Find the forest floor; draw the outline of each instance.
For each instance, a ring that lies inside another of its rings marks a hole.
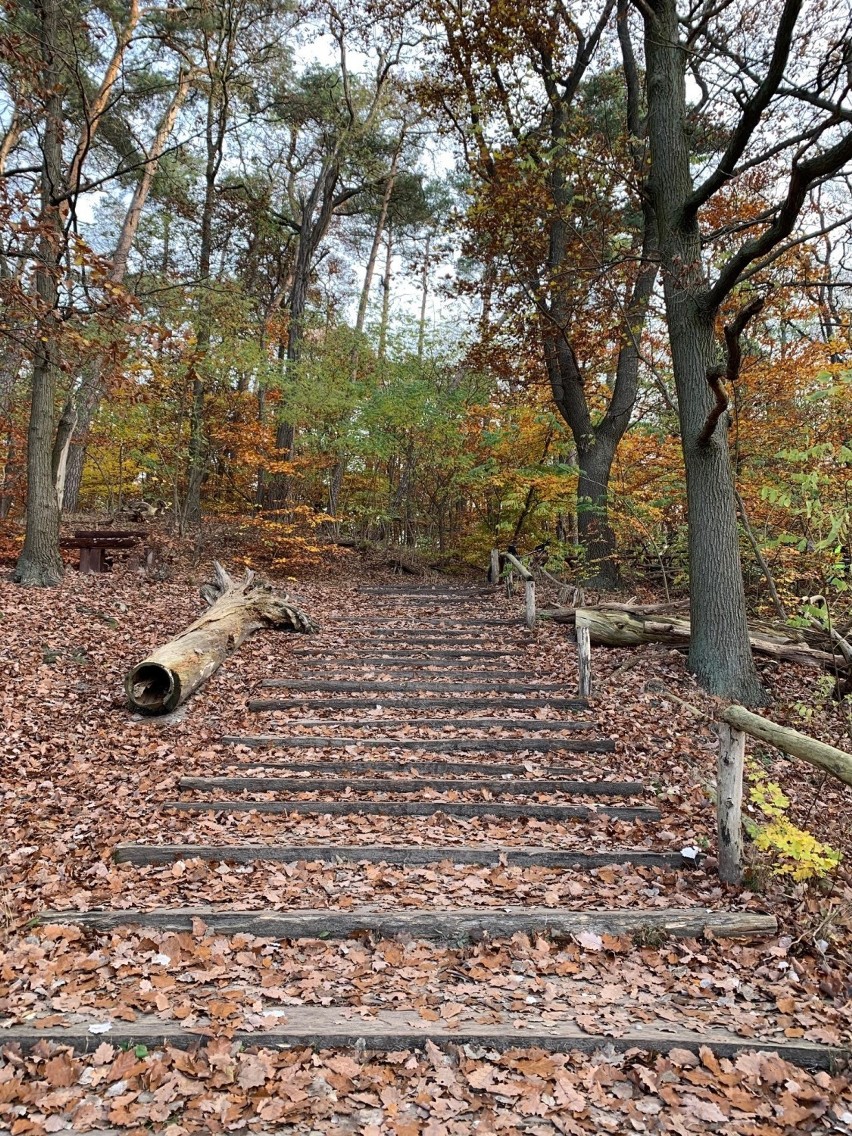
[[[222,736],[286,727],[299,711],[250,715],[246,702],[270,675],[299,676],[302,637],[262,632],[246,643],[184,707],[163,719],[140,718],[127,710],[122,681],[130,666],[197,617],[204,568],[182,564],[165,580],[151,580],[124,566],[102,577],[70,572],[55,591],[24,590],[0,581],[0,783],[4,851],[0,865],[0,1027],[52,1028],[87,1019],[102,1023],[103,1040],[86,1055],[46,1041],[24,1054],[7,1045],[0,1060],[0,1129],[19,1134],[58,1132],[246,1132],[434,1136],[481,1133],[722,1132],[756,1136],[813,1132],[852,1133],[852,1081],[842,1070],[810,1072],[763,1053],[718,1059],[709,1048],[654,1056],[641,1050],[555,1053],[520,1047],[501,1054],[463,1045],[448,1055],[432,1045],[394,1053],[263,1049],[264,1006],[335,1006],[350,1020],[384,1007],[413,1006],[422,1019],[458,1025],[571,997],[592,1032],[618,1037],[633,1014],[653,1004],[697,1029],[723,1028],[743,1036],[848,1045],[852,1034],[852,795],[808,768],[754,745],[749,750],[791,799],[790,818],[845,854],[830,881],[798,885],[752,854],[749,891],[723,888],[713,870],[714,812],[706,787],[714,777],[716,746],[711,728],[666,693],[711,710],[677,651],[654,648],[594,651],[596,734],[614,739],[616,751],[591,757],[601,775],[645,782],[658,798],[661,824],[596,818],[566,821],[356,816],[160,811],[157,804],[180,797],[179,777],[216,773],[248,756],[221,744]],[[703,907],[772,913],[780,923],[779,935],[756,940],[673,939],[659,944],[588,934],[566,944],[524,934],[470,945],[369,938],[285,942],[212,932],[200,921],[186,934],[129,927],[104,932],[31,921],[42,910],[217,905],[247,910],[371,906],[393,912],[531,904],[565,909]],[[707,849],[702,865],[688,872],[618,864],[587,870],[542,867],[229,862],[190,859],[143,867],[112,862],[115,846],[126,842],[231,844],[285,839],[301,844],[463,845],[480,842],[509,847]],[[369,621],[377,599],[359,589],[400,578],[363,569],[356,553],[345,553],[285,584],[320,626],[333,624],[343,654],[363,654],[359,628]],[[813,697],[818,673],[798,666],[760,662],[775,719],[849,750],[848,723],[835,703]],[[530,683],[564,683],[566,698],[576,692],[575,650],[563,627],[541,625],[512,664]],[[112,1046],[109,1023],[130,1022],[143,1012],[173,1025],[206,1022],[207,1044],[195,1051]],[[478,605],[496,615],[518,615],[521,601],[491,594]],[[258,1032],[257,1046],[239,1047],[229,1039],[234,1030]],[[483,646],[499,646],[503,628],[484,629]],[[396,737],[428,737],[430,730],[411,725]],[[351,721],[388,717],[377,705]]]

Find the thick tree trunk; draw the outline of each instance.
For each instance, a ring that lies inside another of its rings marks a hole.
[[[679,290],[673,280],[665,288],[670,337],[680,411],[682,445],[686,471],[691,618],[693,628],[688,665],[707,691],[750,704],[760,704],[764,699],[749,650],[746,601],[740,556],[735,493],[727,440],[727,414],[723,414],[708,445],[699,441],[714,399],[706,377],[717,361],[713,317],[700,311],[693,298]]]
[[[618,441],[613,435],[600,433],[590,445],[578,446],[578,459],[579,473],[577,491],[578,536],[584,551],[584,581],[588,587],[607,589],[616,587],[619,582],[615,535],[610,523],[608,510],[609,482]]]
[[[677,0],[659,0],[645,12],[648,113],[651,165],[648,188],[657,219],[660,252],[664,267],[664,292],[675,381],[677,389],[687,489],[692,636],[688,663],[702,685],[710,692],[748,704],[761,703],[764,699],[749,647],[745,594],[740,562],[735,496],[726,436],[727,416],[723,413],[708,443],[701,438],[715,399],[707,376],[718,363],[715,335],[716,308],[709,303],[698,222],[685,213],[693,189],[685,78],[687,55],[680,40]]]
[[[52,465],[59,326],[57,318],[58,291],[57,278],[63,253],[64,235],[59,207],[52,202],[62,188],[62,92],[57,53],[59,0],[43,0],[41,8],[41,43],[42,79],[46,97],[42,155],[41,216],[42,234],[39,240],[35,287],[44,313],[39,321],[34,353],[27,455],[27,513],[24,545],[13,578],[25,585],[54,586],[62,579],[63,567],[59,546],[60,512],[52,476]]]
[[[220,564],[215,562],[216,583],[202,588],[202,595],[211,606],[208,611],[174,639],[154,652],[130,671],[125,683],[128,700],[134,709],[148,713],[168,712],[184,701],[218,669],[222,662],[254,632],[263,628],[283,629],[308,633],[316,630],[311,620],[287,600],[287,595],[276,595],[268,585],[254,583],[254,572],[248,571],[242,581],[234,582]]]

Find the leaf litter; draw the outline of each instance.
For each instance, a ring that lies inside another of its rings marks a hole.
[[[609,689],[607,679],[631,652],[595,652],[597,695],[590,716],[617,745],[617,753],[559,759],[535,754],[534,775],[582,770],[649,785],[664,815],[660,825],[605,818],[558,822],[463,819],[440,813],[428,818],[182,814],[156,810],[157,802],[177,798],[179,775],[222,775],[241,754],[220,744],[222,734],[275,732],[301,718],[346,722],[346,732],[371,737],[371,720],[392,718],[394,696],[379,695],[373,709],[248,713],[246,703],[269,676],[334,675],[335,667],[291,655],[295,637],[260,635],[243,646],[176,719],[136,719],[124,709],[121,685],[127,666],[196,617],[195,582],[156,583],[118,571],[109,577],[69,576],[55,592],[41,594],[0,584],[4,857],[0,873],[5,915],[0,975],[2,1025],[89,1022],[92,1029],[147,1016],[189,1026],[257,1031],[259,1047],[243,1051],[223,1036],[187,1053],[172,1048],[122,1053],[105,1039],[85,1057],[45,1040],[24,1057],[6,1045],[0,1067],[0,1123],[16,1133],[153,1129],[170,1133],[235,1131],[400,1133],[561,1132],[842,1132],[852,1128],[850,1086],[843,1074],[807,1073],[770,1054],[744,1053],[732,1060],[675,1050],[667,1057],[602,1050],[593,1057],[525,1050],[502,1054],[457,1049],[375,1055],[261,1048],[269,1012],[286,1015],[287,1005],[337,1006],[367,1013],[403,1006],[448,1025],[506,1013],[551,1023],[571,1017],[594,1033],[620,1037],[629,1022],[671,1020],[701,1031],[719,1027],[741,1035],[847,1043],[850,1036],[850,875],[843,865],[827,891],[763,877],[763,892],[730,893],[714,878],[712,857],[689,873],[619,865],[592,870],[459,866],[448,860],[421,868],[378,864],[181,862],[142,869],[111,863],[118,842],[260,842],[528,846],[590,850],[712,848],[714,815],[705,790],[715,762],[714,736],[673,701],[645,689],[651,678],[698,706],[706,706],[677,653],[650,650]],[[178,934],[129,927],[106,933],[27,924],[43,908],[193,906],[204,902],[240,909],[373,906],[409,910],[530,904],[565,907],[733,906],[774,912],[782,924],[780,936],[757,943],[678,940],[652,946],[588,933],[564,944],[526,935],[469,945],[371,940],[282,942],[197,929]],[[299,583],[299,598],[328,630],[315,641],[354,657],[373,602],[341,576]],[[564,682],[568,698],[576,684],[572,645],[552,625],[528,642],[511,628],[481,628],[483,645],[513,650],[505,665],[529,682]],[[774,757],[772,773],[819,836],[850,851],[849,795]],[[456,737],[487,738],[497,731],[463,726],[489,711],[457,711],[450,696],[445,711],[404,710],[398,738],[440,736],[416,720],[446,716]],[[774,716],[791,723],[813,673],[790,666],[771,666],[765,676],[779,699]],[[841,721],[827,710],[808,730],[842,746]],[[498,716],[559,720],[560,711],[519,706]],[[452,757],[524,766],[528,753]],[[417,750],[360,753],[417,762]],[[509,610],[505,600],[487,598],[482,611]],[[340,737],[340,726],[311,726],[311,731]],[[302,749],[286,762],[317,758]]]

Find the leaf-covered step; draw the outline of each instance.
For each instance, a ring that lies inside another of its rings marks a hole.
[[[317,909],[244,911],[210,907],[134,910],[47,911],[39,915],[40,924],[68,924],[101,931],[129,925],[149,927],[178,932],[193,930],[193,920],[199,920],[215,933],[246,934],[277,939],[344,938],[365,932],[384,938],[403,936],[432,940],[477,941],[486,938],[507,938],[517,933],[546,934],[556,938],[567,938],[585,933],[646,936],[650,934],[698,939],[709,931],[715,937],[740,937],[772,935],[778,931],[775,916],[743,911],[719,911],[701,907],[684,908],[608,909],[578,911],[568,909],[513,906],[496,910],[484,908],[459,908],[406,911],[367,908],[351,910]]]
[[[248,863],[256,861],[354,863],[384,863],[389,865],[420,866],[445,862],[479,866],[554,867],[587,870],[605,866],[629,864],[633,866],[669,869],[692,868],[696,861],[677,852],[657,852],[640,849],[620,849],[592,852],[530,847],[440,846],[365,846],[258,844],[226,845],[178,844],[174,845],[120,844],[114,849],[113,858],[116,863],[128,863],[140,866],[166,864],[195,858],[207,861]]]
[[[578,1051],[583,1053],[640,1051],[664,1054],[678,1050],[696,1053],[706,1048],[718,1057],[733,1058],[742,1053],[757,1051],[778,1054],[785,1062],[808,1069],[832,1069],[849,1057],[850,1050],[798,1040],[749,1038],[717,1029],[693,1031],[664,1022],[630,1022],[620,1034],[596,1032],[588,1020],[581,1026],[572,1019],[553,1024],[532,1016],[504,1015],[487,1024],[468,1020],[452,1024],[455,1014],[435,1012],[438,1021],[424,1021],[417,1009],[371,1011],[366,1015],[342,1007],[288,1006],[283,1015],[269,1016],[267,1028],[256,1030],[228,1029],[228,1036],[237,1047],[333,1049],[384,1052],[422,1049],[428,1044],[453,1052],[460,1045],[502,1052],[508,1050]],[[36,1028],[16,1025],[3,1031],[4,1043],[27,1051],[42,1042],[65,1045],[82,1054],[94,1050],[105,1041],[123,1051],[142,1045],[149,1051],[166,1046],[178,1049],[194,1049],[219,1031],[208,1026],[195,1029],[152,1017],[138,1017],[132,1022],[110,1020],[106,1010],[103,1017],[64,1027]]]
[[[591,721],[548,719],[519,719],[487,717],[483,718],[453,718],[373,718],[336,720],[324,719],[288,719],[281,722],[281,726],[304,729],[309,728],[374,729],[397,729],[413,727],[456,731],[464,728],[485,730],[490,729],[554,732],[588,731],[596,728],[599,723]]]
[[[497,711],[515,710],[526,711],[533,709],[588,710],[588,702],[583,699],[557,698],[532,698],[502,699],[458,696],[442,699],[413,697],[409,695],[398,695],[392,698],[358,697],[322,699],[300,698],[277,698],[253,699],[248,702],[248,710],[253,711],[267,711],[301,709],[315,711],[325,709],[332,710],[373,709],[380,705],[387,709],[398,708],[416,710],[456,712],[465,709]],[[464,722],[456,716],[451,721]]]
[[[406,773],[415,775],[424,774],[443,774],[448,775],[471,774],[483,777],[511,777],[524,779],[531,772],[527,768],[528,763],[502,764],[487,762],[472,762],[412,759],[384,760],[364,758],[348,761],[301,761],[295,756],[289,760],[257,758],[253,761],[232,763],[230,769],[275,769],[348,775],[359,775],[372,772]],[[549,763],[535,767],[535,776],[545,773],[549,776],[576,774],[580,766],[576,759],[570,762]]]
[[[536,695],[544,693],[565,691],[565,684],[531,684],[487,682],[471,680],[462,682],[428,683],[418,680],[401,678],[397,681],[299,679],[285,678],[263,679],[261,685],[266,688],[313,691],[344,692],[397,692],[458,693],[523,694]]]
[[[437,798],[432,801],[368,801],[357,799],[332,801],[312,800],[259,801],[241,798],[235,800],[165,801],[156,808],[178,811],[236,812],[254,811],[267,814],[348,815],[406,816],[433,817],[440,814],[467,819],[486,817],[520,820],[527,818],[559,820],[580,819],[588,820],[598,816],[625,821],[659,821],[661,812],[656,808],[644,806],[617,807],[603,806],[524,804],[515,805],[487,802],[470,803]],[[303,791],[312,791],[309,786]]]
[[[427,791],[444,792],[485,792],[502,795],[524,795],[551,794],[578,796],[636,796],[644,791],[640,782],[628,782],[514,778],[494,780],[470,780],[402,777],[374,778],[362,776],[351,778],[289,778],[277,776],[244,776],[180,777],[179,784],[180,789],[196,789],[200,791],[257,792],[321,792],[344,793],[348,791],[387,793],[415,793]]]
[[[497,738],[470,739],[462,738],[430,739],[379,737],[329,737],[318,735],[291,737],[283,735],[224,735],[221,740],[224,744],[245,746],[255,748],[311,748],[338,749],[352,747],[406,749],[428,752],[471,752],[475,751],[494,752],[587,752],[594,753],[613,752],[616,744],[610,739],[589,739]]]

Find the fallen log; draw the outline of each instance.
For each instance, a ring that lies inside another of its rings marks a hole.
[[[690,620],[669,615],[644,615],[637,611],[607,610],[600,608],[576,608],[572,621],[577,628],[588,627],[592,644],[598,646],[627,647],[650,643],[656,643],[683,648],[688,647],[690,636]],[[799,640],[793,631],[787,636],[782,630],[763,628],[751,628],[749,637],[752,648],[757,653],[785,661],[829,668],[842,671],[846,665],[842,655],[814,648]]]
[[[150,714],[166,713],[184,701],[216,671],[224,660],[257,630],[268,628],[309,633],[318,630],[311,620],[289,601],[286,595],[276,594],[268,584],[257,582],[253,571],[247,571],[242,581],[234,581],[218,562],[214,562],[216,582],[202,586],[201,594],[210,607],[205,613],[175,638],[155,651],[131,670],[126,678],[125,687],[131,708]]]

